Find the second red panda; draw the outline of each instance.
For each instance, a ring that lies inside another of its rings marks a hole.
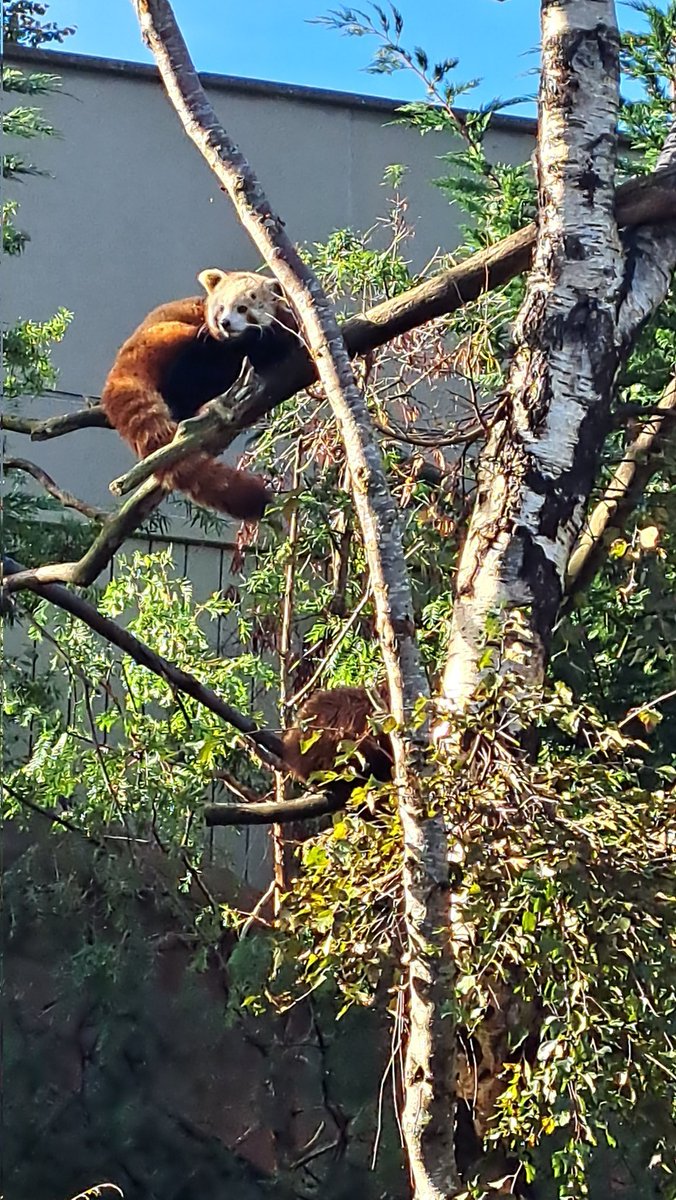
[[[372,721],[376,714],[376,706],[367,689],[352,687],[341,687],[329,690],[319,690],[313,693],[298,710],[296,724],[281,734],[285,762],[290,772],[298,779],[307,782],[314,773],[333,770],[334,765],[339,773],[344,767],[336,762],[342,743],[354,743],[355,750],[353,766],[358,778],[332,781],[327,787],[345,798],[370,775],[383,784],[391,779],[393,771],[393,756],[389,737],[373,728]]]

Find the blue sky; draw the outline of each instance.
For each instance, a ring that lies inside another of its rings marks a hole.
[[[350,38],[307,22],[340,6],[333,0],[197,0],[174,0],[174,10],[199,70],[406,99],[423,97],[422,85],[406,71],[389,78],[366,73],[365,69],[375,44],[371,39]],[[423,46],[434,60],[450,56],[460,58],[459,79],[483,78],[470,103],[534,93],[536,82],[539,4],[534,0],[399,0],[398,6],[404,17],[404,44]],[[64,43],[63,50],[148,62],[150,57],[141,40],[130,0],[51,0],[48,16],[62,24],[77,24],[79,32]]]
[[[173,7],[197,68],[202,71],[405,99],[421,99],[425,93],[419,81],[407,70],[392,76],[373,75],[365,71],[376,44],[374,39],[348,37],[310,22],[342,6],[338,0],[174,0]],[[463,103],[471,106],[499,98],[534,96],[537,80],[540,4],[535,0],[397,0],[404,19],[404,45],[424,47],[431,59],[454,57],[461,61],[455,78],[464,81],[479,78],[480,84]],[[137,22],[130,0],[49,0],[49,17],[62,25],[77,25],[77,33],[63,44],[63,50],[142,62],[153,61],[140,38]],[[617,3],[619,24],[636,28],[642,20],[625,2]],[[512,109],[516,114],[533,115],[533,100]],[[369,8],[368,0],[356,0],[354,7]]]

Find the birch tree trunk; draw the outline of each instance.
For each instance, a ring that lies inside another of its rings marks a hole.
[[[497,618],[502,656],[500,671],[517,693],[543,685],[554,624],[561,605],[571,553],[583,525],[606,434],[616,377],[637,333],[667,294],[676,261],[676,225],[647,226],[619,235],[613,203],[619,100],[619,37],[613,0],[541,0],[542,58],[536,167],[540,216],[533,265],[515,328],[513,353],[500,421],[492,426],[479,466],[476,500],[458,570],[455,603],[439,703],[448,715],[464,713],[478,704],[488,617]],[[504,1052],[486,1020],[483,1031],[490,1050],[487,1059],[497,1095]],[[658,165],[665,168],[676,160],[676,130],[673,126]],[[507,1011],[517,1003],[507,988],[499,1006]],[[441,724],[436,734],[454,748],[448,727]]]
[[[608,421],[610,400],[619,360],[617,315],[623,281],[624,256],[614,215],[614,181],[619,90],[619,36],[612,0],[542,0],[542,53],[537,160],[539,226],[533,267],[515,332],[515,349],[506,390],[505,417],[493,427],[479,468],[478,493],[458,571],[457,592],[442,692],[451,709],[462,710],[469,702],[480,677],[479,662],[484,645],[487,615],[498,612],[505,628],[507,660],[528,683],[542,682],[551,631],[562,597],[568,556],[578,533],[595,475]],[[509,631],[508,616],[521,608],[529,611],[518,637]]]

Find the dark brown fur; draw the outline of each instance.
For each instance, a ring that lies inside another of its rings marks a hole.
[[[393,765],[391,746],[388,736],[374,731],[370,722],[377,710],[368,692],[361,688],[342,687],[314,692],[298,711],[297,724],[282,733],[285,760],[291,773],[306,783],[314,773],[333,770],[342,742],[354,743],[357,751],[352,765],[362,780],[372,775],[381,783],[391,780]],[[359,780],[336,781],[328,786],[337,788],[347,796],[359,784]],[[309,740],[315,730],[321,733],[305,750],[301,749],[302,743]],[[345,766],[339,765],[337,769],[341,771]]]
[[[149,314],[120,349],[105,383],[101,401],[108,419],[141,459],[172,441],[179,422],[195,415],[205,403],[226,391],[238,379],[245,357],[259,370],[282,357],[289,347],[290,315],[273,280],[246,273],[230,273],[211,269],[198,276],[207,293],[205,298],[193,297],[161,305]],[[271,497],[262,479],[231,467],[203,451],[157,474],[166,489],[186,492],[195,502],[245,520],[260,519]]]

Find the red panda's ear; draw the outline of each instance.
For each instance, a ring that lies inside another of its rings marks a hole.
[[[208,294],[211,293],[226,276],[226,272],[220,269],[214,268],[209,268],[200,272],[197,276],[197,280],[203,287]]]

